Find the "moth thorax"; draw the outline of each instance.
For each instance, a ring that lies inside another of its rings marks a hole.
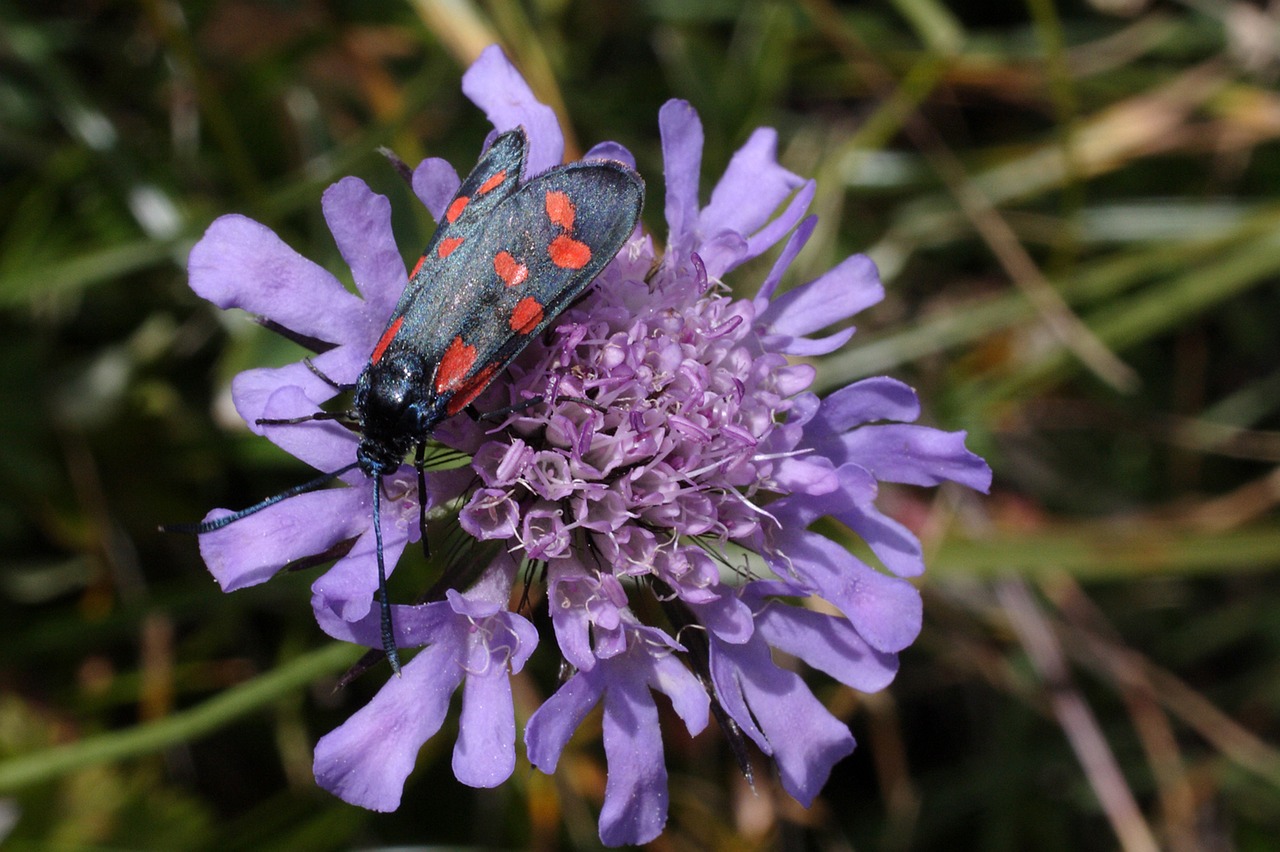
[[[425,398],[424,373],[420,356],[410,351],[389,353],[377,363],[368,366],[358,382],[354,401],[360,424],[362,436],[356,455],[361,467],[366,473],[393,471],[412,447],[425,437],[423,415],[429,407]]]

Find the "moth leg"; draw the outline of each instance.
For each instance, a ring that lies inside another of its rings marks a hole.
[[[353,426],[358,423],[349,412],[333,412],[321,411],[309,415],[292,418],[260,418],[255,420],[256,425],[291,425],[313,421],[337,421],[346,426]]]
[[[556,396],[556,401],[562,401],[573,402],[592,409],[602,414],[608,413],[608,408],[591,400],[585,398],[573,396],[562,396]]]
[[[424,468],[425,462],[425,443],[418,443],[416,450],[414,466],[417,474],[417,478],[421,542],[424,559],[430,560],[430,554],[427,531],[427,522],[425,505],[426,501],[426,488]]]
[[[355,389],[355,384],[342,384],[337,382],[328,376],[316,366],[309,356],[302,360],[308,370],[331,387],[339,391],[349,391]]]
[[[528,399],[516,404],[487,412],[481,412],[472,405],[468,405],[464,410],[471,419],[476,422],[487,421],[499,421],[511,414],[519,412],[539,404],[544,401],[544,397],[540,395]]]
[[[511,414],[516,413],[537,405],[546,401],[546,397],[537,395],[518,403],[488,412],[480,412],[472,405],[468,405],[464,410],[473,421],[499,421]],[[555,396],[556,401],[563,401],[574,402],[597,411],[603,414],[609,410],[605,407],[588,399],[572,396]]]

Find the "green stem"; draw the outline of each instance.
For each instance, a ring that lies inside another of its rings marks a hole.
[[[0,792],[7,793],[92,766],[147,754],[203,736],[276,701],[320,677],[343,670],[357,660],[363,649],[349,644],[335,643],[285,663],[272,671],[226,691],[200,705],[161,720],[20,756],[0,762]]]

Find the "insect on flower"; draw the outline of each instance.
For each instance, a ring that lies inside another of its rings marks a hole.
[[[524,129],[516,128],[498,136],[453,197],[354,386],[338,384],[313,367],[314,373],[337,390],[355,390],[351,411],[317,413],[288,419],[258,419],[259,424],[282,425],[314,420],[337,420],[351,424],[361,435],[354,462],[241,510],[197,524],[165,526],[166,531],[209,533],[357,469],[371,479],[383,648],[394,672],[400,668],[387,593],[380,506],[383,478],[397,470],[412,450],[422,492],[425,446],[437,424],[464,411],[535,337],[572,303],[614,257],[635,228],[643,204],[644,182],[630,167],[615,161],[578,162],[555,167],[521,183],[530,144]]]
[[[920,426],[921,404],[913,389],[887,376],[857,379],[819,398],[811,360],[843,348],[855,331],[846,321],[884,297],[872,260],[853,254],[810,281],[783,282],[818,225],[806,212],[817,186],[777,162],[777,132],[757,128],[738,150],[702,202],[702,125],[691,103],[669,100],[659,112],[666,239],[635,231],[643,187],[622,144],[601,141],[580,164],[563,165],[563,136],[556,117],[494,45],[463,75],[462,88],[501,134],[465,182],[442,160],[426,159],[410,173],[414,192],[441,226],[418,267],[409,275],[392,233],[390,201],[353,176],[324,191],[322,213],[358,293],[291,248],[268,227],[236,213],[218,217],[192,249],[188,263],[192,291],[223,309],[243,309],[317,354],[287,367],[246,369],[232,381],[231,400],[248,427],[326,475],[240,512],[215,508],[195,530],[209,571],[225,592],[263,583],[283,569],[333,562],[309,587],[316,622],[328,636],[407,660],[362,708],[315,742],[316,783],[348,803],[380,812],[398,809],[421,748],[459,708],[451,767],[458,782],[483,789],[503,784],[518,766],[513,680],[540,646],[561,657],[566,677],[523,724],[529,763],[549,774],[596,707],[607,772],[599,813],[600,840],[608,845],[646,843],[664,830],[669,799],[660,710],[668,706],[692,737],[716,718],[750,778],[749,742],[772,761],[783,790],[807,808],[855,740],[776,651],[865,693],[886,688],[921,625],[923,548],[911,530],[875,506],[882,484],[991,486],[991,468],[965,446],[965,434]],[[385,579],[422,527],[428,508],[444,517],[469,558],[452,562],[421,601],[389,606]],[[776,246],[779,254],[753,297],[734,296],[729,278]],[[453,416],[479,402],[487,384],[505,399],[482,404],[506,421],[486,428]],[[424,477],[426,439],[467,463]],[[865,542],[867,554],[850,552],[845,536]],[[326,403],[351,390],[351,405]],[[320,488],[332,478],[353,487]]]

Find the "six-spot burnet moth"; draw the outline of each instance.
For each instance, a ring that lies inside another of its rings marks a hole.
[[[634,230],[643,205],[644,185],[637,172],[617,161],[584,161],[558,166],[521,183],[529,142],[520,128],[498,135],[448,206],[354,388],[353,408],[345,412],[322,412],[297,420],[332,419],[350,422],[361,434],[355,460],[349,465],[239,511],[204,523],[165,527],[171,531],[211,532],[357,468],[370,477],[373,486],[372,521],[376,545],[383,648],[394,671],[399,669],[386,585],[380,514],[381,479],[398,468],[413,449],[421,486],[424,448],[436,424],[465,410],[534,338],[544,330],[596,278]]]

